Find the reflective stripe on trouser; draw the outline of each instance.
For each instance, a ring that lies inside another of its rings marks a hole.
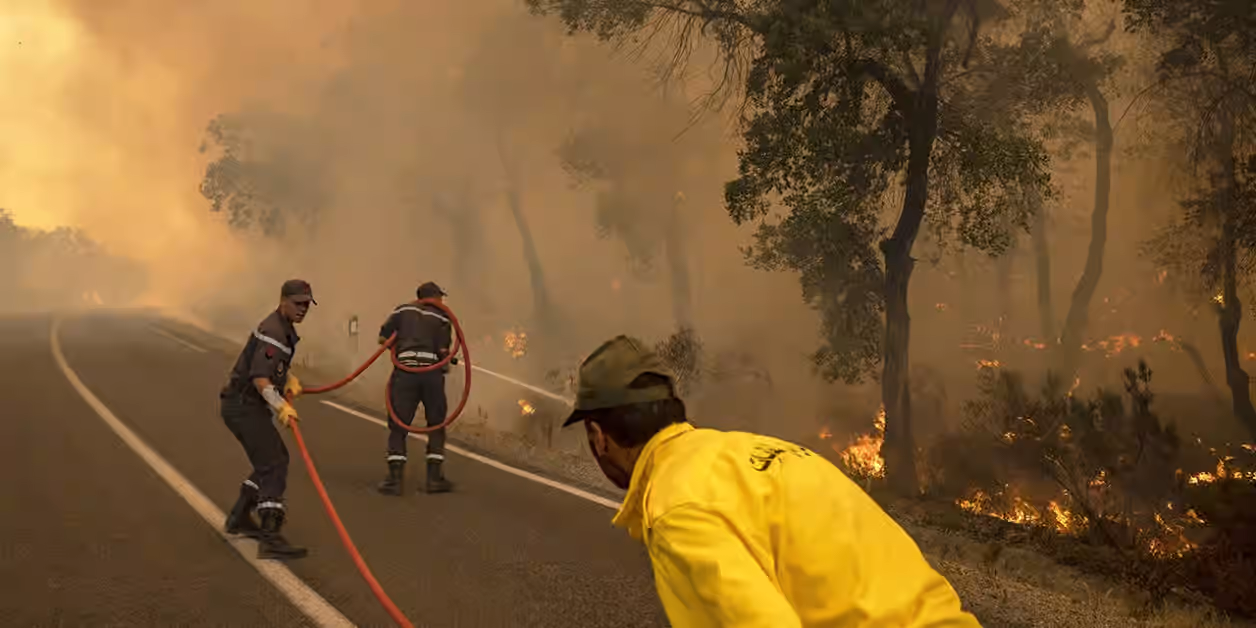
[[[221,399],[221,415],[226,425],[241,444],[253,468],[253,472],[245,482],[245,486],[255,487],[258,492],[258,508],[262,508],[262,503],[279,503],[281,509],[285,491],[289,462],[289,453],[281,436],[273,423],[271,410],[264,405],[247,402],[237,396],[229,396]]]
[[[441,424],[447,416],[447,401],[445,393],[445,375],[440,372],[410,373],[394,368],[389,382],[393,411],[405,425],[412,425],[416,411],[421,404],[424,409],[426,423],[429,427]],[[390,461],[394,455],[405,457],[409,432],[398,426],[390,419],[387,451]],[[446,436],[446,429],[439,429],[426,434],[427,438],[426,459],[432,461],[443,461]]]

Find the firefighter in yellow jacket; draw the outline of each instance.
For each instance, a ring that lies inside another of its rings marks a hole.
[[[802,447],[767,436],[696,428],[687,421],[683,402],[675,396],[671,372],[638,340],[621,335],[601,345],[581,364],[575,410],[563,426],[583,422],[594,458],[610,481],[628,493],[612,522],[645,544],[652,563],[658,593],[672,626],[757,628],[828,627],[962,628],[980,627],[974,616],[962,610],[958,596],[947,580],[928,564],[913,540],[864,491],[827,460]]]

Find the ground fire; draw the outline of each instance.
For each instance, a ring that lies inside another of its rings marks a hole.
[[[886,415],[882,405],[874,420],[874,431],[857,437],[844,449],[834,442],[830,447],[838,453],[843,464],[851,475],[861,478],[883,478],[885,471],[885,464],[881,454],[881,448],[884,441],[884,435]],[[819,433],[820,439],[831,440],[834,435],[826,426]]]

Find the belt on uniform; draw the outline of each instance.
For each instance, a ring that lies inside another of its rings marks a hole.
[[[434,353],[426,351],[409,350],[397,353],[397,357],[398,361],[407,366],[415,367],[434,364],[440,361],[440,357]]]

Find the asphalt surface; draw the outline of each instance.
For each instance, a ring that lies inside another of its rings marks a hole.
[[[0,496],[0,624],[19,626],[302,626],[311,622],[246,561],[101,420],[60,373],[50,348],[50,317],[0,318]],[[345,525],[385,590],[416,626],[658,626],[667,624],[655,595],[644,548],[610,525],[610,509],[453,454],[445,466],[458,490],[437,496],[414,492],[422,480],[421,442],[412,440],[405,497],[386,499],[373,491],[384,472],[385,429],[310,399],[297,400],[306,441]],[[65,319],[58,335],[68,365],[105,406],[225,513],[249,470],[245,455],[218,415],[217,394],[235,357],[189,337],[192,348],[156,331],[161,322],[132,315],[103,314]],[[291,453],[286,537],[311,549],[310,557],[286,563],[294,574],[358,626],[392,625],[359,575],[323,510],[290,434],[285,436]]]

